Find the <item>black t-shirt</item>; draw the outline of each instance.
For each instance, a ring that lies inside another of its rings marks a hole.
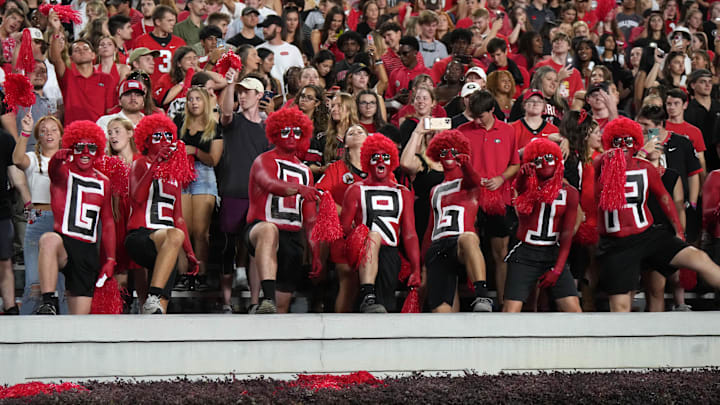
[[[699,128],[702,133],[705,144],[707,148],[705,155],[708,174],[711,170],[720,169],[720,158],[717,153],[716,146],[720,141],[720,102],[712,98],[709,112],[693,97],[690,101],[684,115],[685,121]]]
[[[459,114],[452,117],[452,119],[451,124],[453,129],[457,128],[461,125],[470,121],[463,112]]]
[[[13,138],[9,133],[2,129],[0,129],[0,219],[6,219],[12,217],[12,203],[13,193],[9,190],[11,190],[7,175],[8,167],[13,165],[12,155],[15,147],[15,142]]]
[[[653,221],[654,225],[663,226],[667,227],[671,232],[674,229],[671,222],[665,214],[654,195],[650,194],[648,201],[648,207],[653,217]],[[670,195],[671,199],[673,198],[674,188],[677,181],[680,176],[675,170],[667,168],[661,178],[664,186]]]
[[[245,44],[251,45],[255,47],[261,44],[265,41],[256,35],[249,39],[243,36],[242,33],[238,33],[227,41],[227,43],[236,47],[239,47]]]
[[[687,137],[680,135],[671,132],[667,141],[664,145],[664,157],[666,161],[666,167],[675,170],[679,175],[683,185],[685,199],[687,202],[689,193],[688,184],[688,178],[691,174],[700,170],[701,166],[694,149],[693,145]]]
[[[248,185],[251,166],[256,158],[261,154],[269,150],[269,143],[265,135],[265,127],[263,123],[250,122],[242,113],[235,113],[230,124],[224,128],[224,149],[223,158],[220,166],[223,173],[219,188],[219,195],[234,198],[248,198]]]
[[[205,131],[201,131],[191,135],[187,129],[183,134],[179,134],[179,139],[183,141],[187,145],[194,146],[206,153],[210,152],[212,141],[218,139],[223,139],[221,125],[217,124],[214,137],[210,140],[206,141],[202,141],[202,137]],[[179,115],[175,117],[174,121],[178,129],[178,134],[181,131],[184,119],[184,115]]]

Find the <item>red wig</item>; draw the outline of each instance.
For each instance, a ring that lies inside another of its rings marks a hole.
[[[374,134],[374,135],[367,137],[363,143],[361,150],[361,160],[362,170],[367,173],[369,173],[371,168],[370,163],[372,155],[379,153],[388,153],[391,157],[391,162],[388,168],[390,172],[394,171],[399,165],[399,155],[397,147],[393,141],[381,134]]]
[[[548,204],[552,203],[557,197],[558,193],[561,188],[564,175],[564,167],[560,147],[555,143],[549,140],[542,138],[536,138],[529,143],[524,149],[523,158],[523,163],[528,163],[539,157],[549,154],[554,156],[556,166],[554,176],[542,183],[539,183],[536,175],[531,175],[527,180],[527,186],[524,192],[519,195],[515,200],[515,204],[519,212],[523,214],[531,214],[535,201]]]
[[[62,147],[69,150],[74,145],[84,139],[88,140],[97,145],[98,149],[96,156],[100,157],[105,155],[106,136],[102,129],[93,122],[85,120],[80,121],[75,121],[64,128],[64,133],[62,139]]]
[[[173,134],[173,139],[177,141],[177,148],[172,154],[168,160],[161,163],[157,168],[153,176],[156,179],[160,179],[168,181],[178,181],[183,189],[196,178],[193,161],[187,156],[184,142],[177,140],[177,129],[175,124],[166,115],[158,113],[143,117],[135,128],[134,135],[135,144],[139,151],[144,154],[147,150],[148,146],[146,143],[148,138],[155,132],[169,132]]]
[[[296,105],[290,108],[283,108],[270,114],[266,121],[266,136],[271,144],[276,145],[281,141],[280,133],[282,129],[289,127],[299,127],[302,131],[301,140],[297,143],[296,152],[297,156],[303,156],[308,150],[313,133],[313,124],[309,117],[302,113]]]
[[[631,136],[634,141],[632,149],[633,152],[637,152],[644,144],[643,132],[641,126],[636,122],[628,118],[623,117],[619,117],[608,123],[603,131],[602,140],[603,149],[607,151],[613,148],[612,141],[614,138]]]
[[[146,151],[148,146],[145,141],[155,132],[169,132],[173,134],[173,138],[177,141],[177,128],[173,121],[164,114],[157,113],[142,118],[134,130],[134,138],[135,144],[139,152],[144,154]]]
[[[426,152],[427,157],[434,161],[439,162],[441,158],[439,157],[440,151],[444,149],[448,150],[454,148],[461,154],[471,155],[470,143],[467,138],[459,131],[455,129],[443,131],[433,137],[428,146]]]

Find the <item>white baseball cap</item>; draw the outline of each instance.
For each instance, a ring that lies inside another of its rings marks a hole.
[[[463,98],[468,96],[477,91],[481,90],[480,85],[474,82],[467,82],[462,88],[460,94]]]
[[[487,80],[487,76],[485,72],[482,68],[476,66],[471,68],[465,73],[465,77],[473,73],[479,75],[482,79]]]
[[[259,94],[264,92],[264,85],[258,79],[251,77],[245,77],[238,85],[246,89],[256,90]]]
[[[27,28],[29,31],[31,35],[31,39],[34,40],[38,40],[45,41],[45,40],[42,33],[39,29],[31,27],[32,28]]]

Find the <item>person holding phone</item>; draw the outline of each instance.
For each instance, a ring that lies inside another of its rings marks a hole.
[[[550,58],[536,64],[531,71],[531,76],[539,67],[546,66],[550,66],[558,73],[559,91],[562,97],[568,100],[572,100],[576,92],[583,89],[582,77],[579,71],[573,67],[573,60],[570,54],[571,39],[565,33],[557,32],[552,40],[552,49]]]

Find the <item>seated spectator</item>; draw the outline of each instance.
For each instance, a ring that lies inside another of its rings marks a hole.
[[[346,27],[346,18],[344,13],[339,7],[333,7],[328,10],[321,28],[312,30],[311,37],[311,41],[314,54],[318,54],[322,49],[326,49],[332,52],[336,61],[340,61],[345,57],[337,42],[340,36],[344,31]]]
[[[313,123],[313,137],[327,130],[329,114],[326,104],[325,93],[321,87],[311,84],[307,84],[302,87],[293,102],[302,112],[310,118]]]
[[[344,136],[350,126],[359,124],[357,109],[355,101],[351,95],[341,92],[336,94],[331,101],[330,116],[327,130],[319,134],[311,139],[310,146],[306,156],[304,160],[315,176],[322,175],[330,164],[343,158],[344,152]]]
[[[369,134],[378,133],[382,133],[390,138],[392,134],[388,127],[392,127],[384,119],[380,106],[382,106],[382,98],[375,92],[371,90],[363,90],[357,93],[356,100],[359,120],[359,124],[364,127]]]

